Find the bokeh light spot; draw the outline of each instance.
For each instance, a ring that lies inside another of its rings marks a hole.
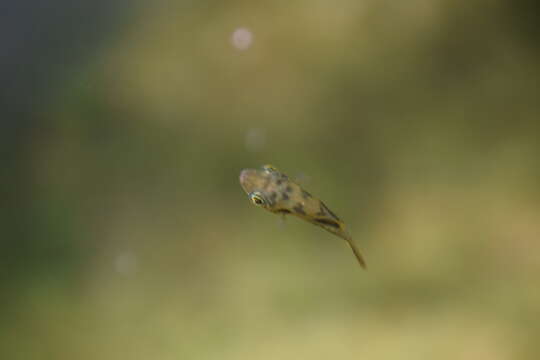
[[[231,42],[234,47],[239,50],[246,50],[252,45],[253,39],[253,35],[251,31],[249,29],[245,28],[237,28],[233,33],[231,37]]]
[[[245,139],[245,146],[247,151],[252,152],[261,151],[266,145],[266,130],[259,128],[251,128],[246,132]]]
[[[114,260],[114,267],[116,272],[121,275],[127,276],[132,275],[137,272],[138,268],[138,261],[137,257],[134,253],[130,252],[125,252],[118,254]]]

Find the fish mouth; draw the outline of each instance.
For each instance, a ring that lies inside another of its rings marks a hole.
[[[244,190],[248,193],[250,192],[254,185],[253,183],[254,175],[256,174],[256,170],[250,169],[244,169],[240,172],[239,179],[240,184]]]
[[[240,184],[242,184],[246,182],[249,176],[249,169],[243,169],[240,173],[239,178]]]

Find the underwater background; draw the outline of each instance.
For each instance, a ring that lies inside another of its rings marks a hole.
[[[2,16],[0,74],[2,79],[0,137],[2,198],[0,244],[0,358],[5,359],[473,359],[538,359],[540,355],[540,110],[538,88],[540,76],[539,9],[535,1],[430,0],[394,1],[162,1],[150,2],[117,1],[57,2],[24,1],[7,3]],[[344,241],[291,216],[283,225],[279,217],[252,206],[237,181],[240,170],[272,163],[322,200],[344,220],[370,267],[362,272]]]

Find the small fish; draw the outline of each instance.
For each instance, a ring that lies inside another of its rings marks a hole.
[[[359,263],[365,270],[366,264],[359,250],[353,242],[351,236],[345,229],[345,225],[321,200],[317,199],[287,176],[271,165],[264,165],[261,170],[253,169],[245,169],[241,171],[239,179],[242,187],[247,194],[254,205],[259,206],[273,213],[285,215],[291,214],[323,228],[347,241]]]

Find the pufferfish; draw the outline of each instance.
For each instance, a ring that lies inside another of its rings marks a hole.
[[[294,215],[311,223],[321,227],[345,240],[349,245],[361,266],[365,269],[366,264],[359,250],[348,233],[342,220],[334,213],[320,200],[316,198],[272,165],[264,165],[261,170],[255,169],[245,169],[241,171],[239,178],[242,187],[253,204],[273,213],[285,215],[290,214]]]

